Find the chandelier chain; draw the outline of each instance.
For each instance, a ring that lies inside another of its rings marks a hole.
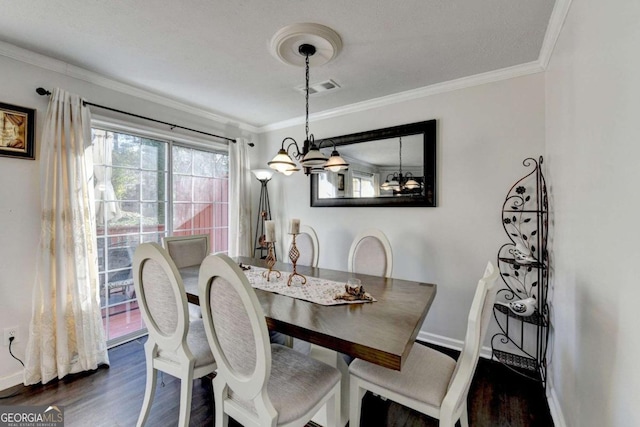
[[[305,80],[306,84],[305,85],[306,90],[305,93],[306,110],[305,117],[305,130],[306,140],[309,141],[309,67],[310,69],[309,62],[309,53],[305,53],[305,70],[306,68]]]
[[[400,137],[399,140],[399,177],[401,180],[402,176],[402,137]]]

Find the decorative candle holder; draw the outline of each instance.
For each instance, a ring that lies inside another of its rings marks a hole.
[[[295,276],[302,278],[302,285],[306,284],[307,280],[305,276],[297,272],[296,268],[297,260],[299,259],[300,253],[296,246],[296,237],[298,233],[291,233],[292,237],[292,242],[289,253],[289,257],[292,263],[293,269],[292,273],[289,276],[288,280],[287,285],[290,286]]]
[[[266,262],[268,269],[262,273],[262,277],[266,277],[267,281],[270,281],[270,276],[272,272],[276,275],[276,279],[281,277],[281,272],[272,268],[276,262],[276,258],[274,254],[274,242],[268,242],[268,253],[266,258]]]

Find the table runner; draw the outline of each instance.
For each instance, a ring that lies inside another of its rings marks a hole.
[[[290,272],[283,271],[279,279],[273,272],[270,276],[270,281],[261,275],[266,269],[258,267],[252,266],[249,270],[245,270],[244,272],[252,286],[255,288],[323,305],[334,305],[375,302],[375,297],[372,301],[366,300],[357,300],[353,301],[338,299],[337,301],[334,296],[345,293],[345,283],[328,280],[314,277],[306,276],[307,281],[305,285],[300,284],[301,279],[297,277],[293,278],[296,282],[289,286],[287,284]]]

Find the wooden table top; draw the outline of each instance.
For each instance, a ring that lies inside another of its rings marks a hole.
[[[302,274],[346,283],[347,279],[354,276],[360,279],[366,291],[376,298],[378,302],[325,306],[257,289],[256,293],[264,311],[269,329],[273,330],[389,368],[400,370],[409,353],[436,294],[436,285],[390,278],[384,278],[321,268],[298,266],[297,271]],[[188,301],[198,305],[197,286],[197,275],[193,278],[193,272],[182,271]],[[266,267],[264,261],[251,258],[239,257],[234,260],[244,264]],[[285,275],[292,270],[291,264],[277,263],[275,267]]]

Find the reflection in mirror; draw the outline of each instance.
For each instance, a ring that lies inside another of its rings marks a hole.
[[[422,133],[395,138],[355,143],[340,147],[340,152],[342,156],[350,165],[349,169],[341,173],[323,173],[318,176],[318,198],[345,198],[394,197],[399,195],[414,196],[424,195],[424,177],[423,162],[424,154]]]
[[[347,170],[336,173],[322,171],[311,176],[311,206],[435,206],[435,120],[423,122],[325,139],[322,147],[328,147],[335,143],[341,155],[350,165]]]

